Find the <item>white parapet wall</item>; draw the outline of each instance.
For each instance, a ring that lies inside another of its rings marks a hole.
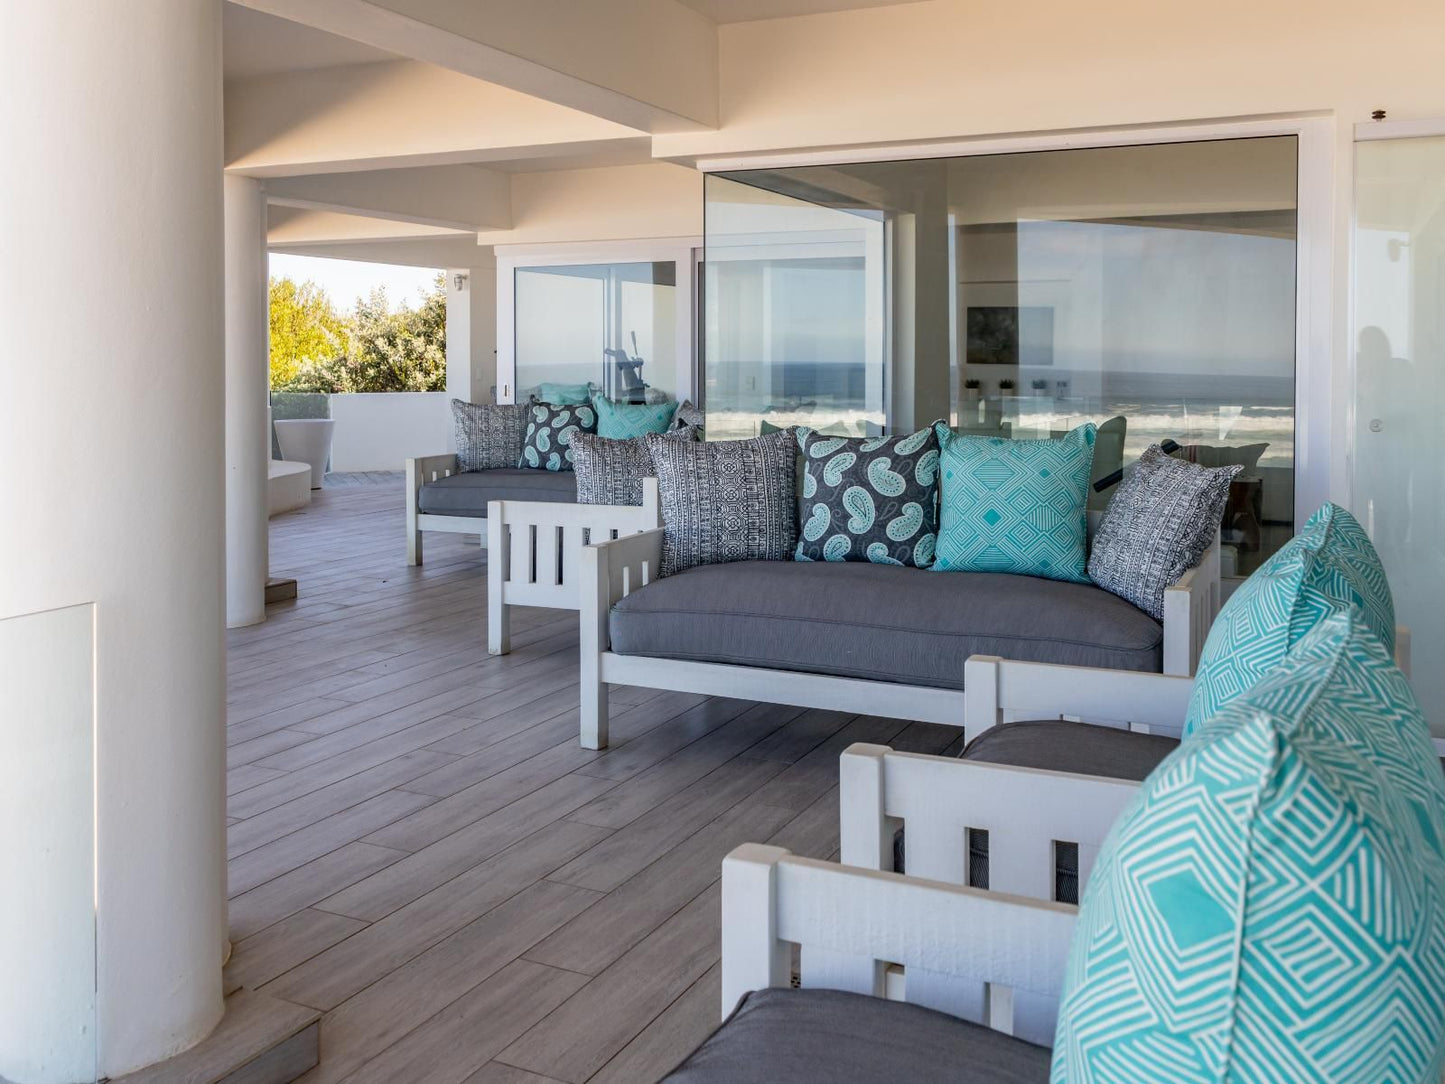
[[[403,470],[405,458],[455,451],[448,394],[444,392],[378,393],[335,394],[329,397],[330,415],[335,424],[331,454],[331,471],[336,472]]]

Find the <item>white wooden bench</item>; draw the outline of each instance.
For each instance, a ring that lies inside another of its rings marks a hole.
[[[587,748],[603,748],[607,745],[608,683],[741,698],[813,708],[840,710],[956,725],[964,723],[967,693],[958,690],[701,661],[622,655],[610,651],[609,616],[613,604],[650,582],[660,565],[664,530],[656,528],[586,547],[582,555],[581,646],[581,744]],[[1217,540],[1201,561],[1165,593],[1163,632],[1163,671],[1169,675],[1191,675],[1219,605],[1219,548]]]

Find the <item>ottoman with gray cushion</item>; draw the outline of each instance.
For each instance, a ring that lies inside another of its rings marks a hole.
[[[610,649],[617,654],[726,663],[958,690],[963,688],[965,659],[981,653],[1019,660],[1136,671],[1162,670],[1163,625],[1131,604],[1091,585],[996,573],[936,572],[860,562],[747,561],[699,566],[655,581],[617,601],[609,615]]]
[[[556,502],[574,502],[576,498],[575,475],[570,471],[552,471],[531,469],[502,468],[457,473],[423,484],[417,492],[417,510],[423,514],[469,517],[485,517],[489,500],[506,500]]]
[[[884,1084],[1036,1084],[1049,1079],[1050,1051],[982,1026],[914,1005],[837,991],[768,989],[749,993],[725,1023],[665,1080],[665,1084]]]
[[[1006,722],[985,730],[960,753],[960,759],[980,762],[1136,781],[1143,781],[1179,744],[1177,739],[1064,720]],[[1065,903],[1078,904],[1078,846],[1060,842],[1055,851],[1054,900]],[[989,832],[977,829],[968,833],[969,853],[968,885],[988,889]],[[894,837],[894,870],[905,873],[905,829],[900,829]]]

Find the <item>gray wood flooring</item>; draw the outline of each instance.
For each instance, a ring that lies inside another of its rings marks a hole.
[[[484,553],[461,535],[429,535],[425,568],[406,567],[400,477],[353,475],[314,494],[310,508],[271,521],[272,573],[299,579],[300,598],[271,606],[267,623],[229,634],[228,795],[232,957],[226,980],[321,1012],[321,1062],[304,1081],[501,1084],[644,1084],[657,1079],[708,1034],[719,1016],[719,866],[724,854],[744,841],[768,841],[817,858],[837,853],[837,753],[856,740],[937,753],[957,743],[956,728],[628,688],[614,690],[611,749],[594,753],[577,747],[577,615],[525,609],[514,618],[511,656],[486,655]]]

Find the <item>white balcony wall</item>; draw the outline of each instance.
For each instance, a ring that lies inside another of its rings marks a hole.
[[[402,470],[405,458],[454,451],[449,396],[447,392],[342,393],[330,397],[331,418],[335,421],[330,469],[334,472]]]

